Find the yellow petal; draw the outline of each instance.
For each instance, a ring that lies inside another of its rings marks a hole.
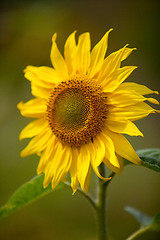
[[[51,88],[55,86],[55,84],[59,84],[62,80],[62,79],[54,69],[50,67],[43,66],[39,67],[31,66],[26,66],[28,67],[24,70],[25,74],[25,77],[30,81],[32,81],[38,85],[45,88]]]
[[[50,92],[53,88],[48,89],[46,88],[41,87],[38,85],[32,82],[31,83],[31,91],[33,96],[37,98],[48,99],[50,94]]]
[[[120,68],[115,71],[108,76],[110,77],[108,77],[101,83],[103,87],[103,91],[106,92],[111,92],[115,90],[122,82],[126,80],[126,78],[138,67],[132,66],[126,66],[121,68]]]
[[[107,50],[108,44],[108,37],[109,33],[114,29],[110,29],[102,38],[95,46],[93,49],[91,53],[91,60],[90,64],[89,73],[90,77],[93,77],[100,69],[103,63],[105,55]]]
[[[107,104],[109,104],[114,105],[118,107],[123,107],[131,105],[134,105],[140,102],[147,101],[148,101],[155,104],[159,104],[159,103],[156,99],[152,98],[149,98],[145,97],[141,94],[132,89],[128,90],[123,87],[122,89],[121,84],[114,92],[107,94]]]
[[[105,81],[105,80],[111,73],[120,68],[121,62],[127,45],[126,44],[123,48],[117,51],[110,54],[104,61],[100,71],[98,75],[98,79],[97,80],[101,82]]]
[[[55,84],[40,79],[38,74],[37,74],[33,71],[32,70],[38,69],[35,67],[29,66],[24,70],[25,74],[25,77],[29,80],[31,81],[31,85],[32,95],[39,98],[47,99],[52,88],[53,89],[55,85]],[[38,72],[39,74],[39,71]]]
[[[75,39],[75,35],[76,31],[74,31],[68,38],[66,41],[64,51],[65,60],[67,65],[69,74],[75,74],[76,72],[76,56],[77,48]]]
[[[65,147],[64,152],[61,156],[63,157],[60,157],[56,158],[57,164],[55,164],[53,165],[54,171],[52,168],[54,175],[53,173],[52,184],[52,189],[53,189],[58,185],[60,181],[63,181],[65,176],[66,176],[70,167],[72,159],[71,158],[71,151],[70,147]],[[55,162],[54,159],[53,161]]]
[[[52,188],[54,189],[60,181],[64,181],[64,177],[65,177],[67,173],[69,168],[70,168],[71,160],[70,148],[66,147],[64,148],[61,143],[62,142],[57,141],[56,148],[53,149],[55,150],[52,150],[49,158],[44,171],[45,173],[45,177],[43,185],[45,187],[48,185],[52,178]]]
[[[21,140],[26,138],[30,138],[39,134],[43,129],[47,127],[48,124],[45,118],[40,118],[40,119],[33,121],[26,126],[21,132],[19,138]]]
[[[119,107],[123,107],[131,105],[134,105],[140,102],[142,102],[146,100],[150,100],[146,98],[140,94],[135,92],[136,91],[129,91],[125,90],[121,91],[117,91],[117,89],[113,92],[114,93],[109,95],[111,96],[108,96],[107,100],[107,104],[115,105],[115,106]]]
[[[20,111],[23,116],[33,118],[40,118],[45,116],[45,113],[47,109],[46,100],[36,98],[34,99],[33,99],[25,103],[21,102],[17,105],[17,107]]]
[[[78,39],[77,54],[76,60],[77,66],[77,71],[82,74],[86,74],[87,73],[90,62],[90,37],[89,33],[83,33],[85,34],[81,34]]]
[[[146,98],[146,100],[154,104],[160,105],[159,104],[159,103],[156,99],[152,98]]]
[[[48,150],[48,157],[47,154],[46,148],[42,154],[43,158],[40,164],[39,165],[41,165],[41,169],[38,165],[38,167],[37,171],[40,170],[38,171],[42,170],[45,174],[45,178],[43,183],[43,187],[46,188],[50,182],[53,177],[54,173],[54,166],[57,162],[56,159],[60,159],[62,158],[64,153],[64,149],[62,148],[62,144],[58,141],[56,141],[56,144],[51,147],[53,148],[47,149],[51,151],[49,152]],[[54,141],[53,137],[52,139],[52,143]],[[46,152],[43,156],[43,154],[46,150]]]
[[[105,154],[105,145],[101,138],[101,136],[100,138],[98,134],[94,139],[94,146],[93,144],[96,153],[96,157],[94,161],[96,162],[94,162],[95,166],[96,166],[98,167],[103,161]]]
[[[155,93],[158,94],[158,93],[157,91],[153,91],[147,87],[146,86],[131,82],[127,82],[123,83],[119,86],[117,90],[119,91],[124,90],[128,90],[128,91],[132,90],[138,92],[138,93],[143,95]]]
[[[128,120],[122,121],[120,121],[117,117],[117,121],[111,119],[107,119],[106,122],[106,127],[110,129],[111,131],[119,133],[127,134],[133,136],[143,136],[143,135],[134,123]]]
[[[75,192],[76,192],[79,185],[78,176],[78,166],[77,168],[78,160],[78,150],[76,148],[72,148],[71,150],[72,154],[72,162],[70,168],[71,182],[71,186],[73,190],[72,196]]]
[[[109,136],[103,131],[101,134],[101,138],[102,138],[105,145],[105,158],[107,158],[112,165],[118,168],[120,168],[120,166],[119,162],[115,153],[115,148],[113,142]]]
[[[42,132],[31,140],[27,146],[23,149],[21,153],[21,157],[23,157],[33,154],[38,153],[42,151],[46,148],[48,141],[49,141],[52,134],[51,130],[47,128],[45,128]]]
[[[86,180],[87,174],[89,169],[90,161],[90,155],[88,150],[86,146],[87,145],[82,145],[80,149],[80,152],[78,156],[78,179],[80,183],[82,190],[85,191],[84,185]]]
[[[65,149],[60,141],[57,141],[57,145],[55,153],[54,151],[53,154],[50,159],[50,171],[53,176],[54,176],[61,165],[62,158],[64,157]]]
[[[120,167],[119,168],[114,166],[115,165],[112,165],[110,161],[106,158],[104,158],[104,161],[103,161],[106,166],[112,171],[119,175],[120,175],[123,170],[123,158],[120,156],[116,154],[117,160],[118,158],[119,165]]]
[[[88,142],[90,143],[87,143],[87,148],[89,149],[90,155],[91,164],[94,171],[99,178],[102,178],[100,179],[107,181],[105,180],[109,180],[112,178],[106,178],[100,175],[102,174],[99,173],[98,166],[96,164],[96,160],[97,154],[95,150],[94,145],[92,142]]]
[[[52,38],[52,42],[51,55],[50,54],[52,64],[56,71],[61,77],[66,78],[68,76],[68,72],[66,63],[64,59],[59,51],[57,46],[56,41],[57,34],[55,33]]]
[[[154,109],[147,104],[143,102],[132,106],[130,106],[119,108],[113,107],[115,108],[110,108],[109,112],[108,113],[108,119],[117,118],[118,118],[122,120],[127,119],[133,121],[143,118],[147,116],[151,113],[159,112],[159,111]]]
[[[122,135],[118,133],[116,133],[109,131],[105,130],[106,135],[108,135],[112,140],[114,144],[115,148],[115,149],[117,153],[118,154],[124,158],[136,164],[141,164],[141,161],[137,154],[131,145],[126,138]]]
[[[87,174],[84,185],[84,193],[85,191],[87,195],[88,193],[88,189],[90,184],[91,174],[91,165],[89,165],[88,173]]]
[[[126,47],[124,51],[122,56],[122,60],[121,61],[125,60],[132,52],[134,50],[136,50],[136,48],[128,48]]]
[[[49,165],[51,160],[51,156],[54,152],[55,153],[57,147],[57,143],[55,135],[52,135],[50,138],[46,147],[42,153],[40,159],[37,169],[37,174],[39,174],[43,172],[45,172],[45,170],[48,164]],[[48,184],[45,186],[47,187],[49,183],[48,181]]]

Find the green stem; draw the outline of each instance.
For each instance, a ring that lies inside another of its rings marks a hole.
[[[107,181],[104,182],[105,188],[107,188],[109,184],[115,175],[116,173],[115,172],[111,172],[111,174],[107,177],[110,178],[111,176],[111,180]]]
[[[103,179],[98,178],[98,189],[97,200],[95,200],[89,193],[88,195],[79,188],[76,190],[81,194],[90,202],[92,206],[95,210],[96,214],[97,226],[98,240],[107,240],[107,234],[106,215],[106,189],[111,181],[112,180],[107,181],[101,180]],[[101,175],[105,177],[105,167],[103,163],[102,163],[99,168],[99,171]],[[109,177],[113,177],[115,174],[116,173],[112,172]],[[70,187],[70,183],[66,182],[65,183],[67,187]]]
[[[95,201],[91,195],[88,193],[87,196],[85,192],[84,192],[79,188],[76,190],[83,195],[91,204],[94,209],[96,209],[96,205]]]
[[[125,240],[130,240],[134,239],[139,236],[143,234],[144,232],[148,230],[150,226],[148,226],[144,228],[141,228],[135,232],[130,236]]]
[[[96,214],[97,226],[98,240],[106,240],[107,238],[107,234],[106,217],[106,208],[105,204],[106,198],[106,193],[105,188],[106,188],[103,180],[99,178],[99,183],[98,200],[96,206]],[[104,165],[103,162],[100,166],[99,171],[100,169],[100,174],[103,176],[105,176],[105,172]]]
[[[79,188],[76,190],[85,197],[91,204],[94,209],[96,208],[96,202],[93,198],[89,193],[87,194],[84,192]],[[67,187],[71,188],[71,184],[69,182],[65,182],[66,187]]]

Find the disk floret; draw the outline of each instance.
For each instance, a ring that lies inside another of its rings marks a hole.
[[[62,143],[67,144],[72,147],[78,147],[86,143],[95,137],[101,130],[105,121],[107,112],[106,100],[101,89],[99,85],[95,84],[94,80],[89,78],[84,75],[80,75],[76,74],[66,81],[61,83],[51,91],[48,101],[47,108],[47,118],[52,131],[60,140]]]

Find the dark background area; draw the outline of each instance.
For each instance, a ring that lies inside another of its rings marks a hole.
[[[1,3],[0,12],[0,127],[0,205],[3,205],[18,187],[36,175],[36,169],[39,159],[35,156],[20,159],[20,152],[29,141],[19,142],[18,137],[20,132],[30,120],[23,118],[15,107],[19,101],[26,101],[31,98],[30,89],[30,83],[24,79],[23,70],[27,65],[44,66],[51,66],[50,59],[51,38],[54,32],[58,33],[58,46],[62,53],[65,41],[69,34],[77,29],[78,35],[89,30],[92,41],[92,48],[109,28],[113,27],[114,31],[110,34],[108,54],[122,47],[127,43],[138,49],[123,63],[127,65],[136,65],[140,67],[129,77],[128,81],[133,81],[147,86],[154,90],[159,90],[160,83],[159,64],[159,21],[159,0],[140,0],[130,1],[126,0],[98,1],[92,0],[82,1],[16,1],[5,1]],[[69,189],[62,189],[43,198],[8,217],[0,222],[0,239],[5,240],[33,240],[37,239],[80,240],[96,240],[95,222],[94,214],[90,205],[78,192],[73,197]],[[160,193],[159,188],[160,174],[139,166],[127,166],[121,176],[116,176],[109,188],[108,195],[108,220],[110,240],[123,240],[138,228],[138,223],[123,209],[127,205],[131,205],[151,215],[156,214],[160,209]],[[144,138],[138,137],[128,138],[135,149],[160,147],[159,140],[160,131],[158,113],[136,122],[138,126],[144,134]],[[138,239],[153,240],[160,239],[159,233],[150,233]],[[92,189],[96,180],[93,175]]]

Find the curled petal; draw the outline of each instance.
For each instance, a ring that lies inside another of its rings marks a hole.
[[[131,145],[128,141],[123,135],[116,133],[114,133],[110,131],[105,130],[106,134],[111,138],[114,144],[116,152],[117,152],[117,154],[130,161],[136,164],[141,164],[141,161],[137,154]]]
[[[97,156],[97,152],[95,150],[93,146],[93,143],[91,142],[90,141],[87,145],[90,152],[91,162],[92,167],[97,176],[103,180],[105,180],[106,181],[112,179],[110,178],[112,177],[106,178],[102,176],[101,175],[99,172],[98,167],[95,160]]]
[[[117,167],[110,162],[109,159],[105,158],[104,159],[104,164],[110,169],[117,174],[120,175],[123,170],[123,161],[124,161],[122,157],[117,154],[116,155],[116,156],[118,160],[119,166],[121,167]]]
[[[142,136],[143,138],[143,135],[134,123],[129,120],[120,121],[117,117],[117,121],[116,119],[107,119],[106,122],[106,127],[112,131],[115,132],[125,134],[127,134],[131,136]]]

